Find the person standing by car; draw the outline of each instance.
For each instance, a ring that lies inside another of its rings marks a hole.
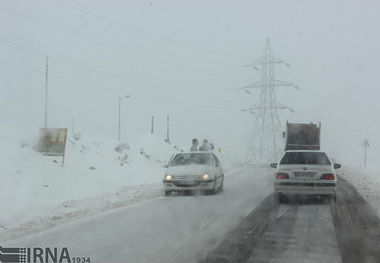
[[[202,145],[199,147],[199,151],[209,151],[210,149],[209,144],[208,146],[208,141],[209,140],[205,139],[202,141]]]
[[[215,147],[214,147],[213,143],[210,142],[209,145],[209,150],[212,151],[213,151]]]
[[[192,145],[190,149],[190,151],[198,151],[198,141],[195,137],[192,141]]]

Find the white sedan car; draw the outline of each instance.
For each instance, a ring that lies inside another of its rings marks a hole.
[[[224,175],[221,163],[218,157],[213,152],[186,152],[182,153],[179,153],[173,156],[169,162],[163,181],[165,195],[169,195],[171,192],[184,191],[200,191],[213,194],[223,188]]]
[[[336,190],[337,176],[335,170],[342,166],[339,164],[333,164],[325,152],[317,151],[286,151],[279,164],[275,163],[271,164],[271,167],[276,168],[276,173],[275,177],[274,188],[280,202],[285,202],[287,195],[313,195],[328,196],[334,200],[336,200]]]

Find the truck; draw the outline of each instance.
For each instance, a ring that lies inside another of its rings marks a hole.
[[[320,140],[321,122],[319,125],[312,123],[289,123],[287,120],[286,126],[286,130],[283,135],[285,138],[285,151],[292,150],[320,150]]]

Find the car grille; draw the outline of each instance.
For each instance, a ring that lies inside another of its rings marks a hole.
[[[173,176],[173,179],[176,180],[197,180],[201,179],[201,176],[199,175],[177,175]]]
[[[175,184],[173,185],[180,187],[190,187],[197,186],[201,183],[200,182],[192,181],[176,181],[172,183]]]
[[[200,185],[200,180],[202,179],[200,175],[177,175],[173,176],[173,183],[175,186],[182,187],[192,187]]]

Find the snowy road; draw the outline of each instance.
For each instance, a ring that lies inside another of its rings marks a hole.
[[[318,199],[278,205],[272,194],[272,169],[249,167],[225,177],[225,191],[213,196],[181,196],[161,197],[94,217],[71,223],[20,239],[7,242],[6,246],[47,247],[68,247],[71,256],[81,256],[90,257],[92,262],[270,262],[378,262],[380,258],[379,251],[380,223],[366,203],[348,183],[342,180],[339,189],[337,205]]]
[[[257,168],[249,167],[238,172],[225,175],[225,189],[216,195],[200,196],[181,196],[161,197],[124,208],[118,209],[102,215],[71,223],[20,239],[11,241],[6,244],[16,246],[68,247],[71,256],[87,256],[91,258],[91,262],[178,262],[195,262],[203,257],[223,239],[223,235],[230,229],[236,227],[242,219],[248,215],[263,199],[273,191],[271,173],[274,171],[269,168]]]
[[[203,262],[290,262],[341,262],[339,249],[329,204],[322,199],[311,199],[300,202],[297,201],[279,205],[273,195],[267,198],[247,217],[243,220],[238,228],[230,232],[216,250],[212,251]]]
[[[239,224],[237,228],[230,231],[216,249],[210,252],[202,262],[270,262],[274,263],[281,262],[305,262],[309,263],[316,262],[333,262],[354,263],[358,262],[371,263],[380,262],[380,221],[375,212],[359,194],[354,187],[342,178],[339,178],[337,203],[333,203],[325,199],[311,198],[300,200],[292,200],[286,204],[279,204],[275,199],[273,194],[269,196]]]

